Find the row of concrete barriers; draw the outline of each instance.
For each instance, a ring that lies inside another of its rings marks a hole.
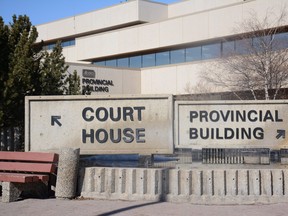
[[[288,171],[285,169],[216,169],[168,169],[130,168],[116,168],[94,167],[81,168],[79,177],[78,186],[79,193],[85,198],[108,199],[165,201],[178,202],[187,202],[197,204],[240,204],[263,203],[288,202]]]

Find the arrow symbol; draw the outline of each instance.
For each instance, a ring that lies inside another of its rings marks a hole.
[[[277,129],[277,134],[276,138],[278,139],[282,137],[284,140],[285,138],[285,130],[280,130],[282,129],[278,130]]]
[[[61,118],[61,116],[51,116],[51,125],[54,126],[56,124],[61,127],[62,125],[60,121],[59,121]]]

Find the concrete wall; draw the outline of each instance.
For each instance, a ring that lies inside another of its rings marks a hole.
[[[162,19],[167,18],[167,5],[147,1],[137,0],[131,0],[126,2],[102,9],[66,18],[37,26],[37,29],[39,33],[38,42],[42,41],[48,41],[57,39],[62,38],[72,37],[76,35],[80,35],[98,31],[108,30],[112,28],[118,28],[122,26],[127,26],[132,24],[162,20]]]
[[[94,58],[99,58],[105,56],[111,56],[126,53],[155,49],[195,42],[208,40],[235,34],[234,30],[235,24],[242,22],[244,19],[249,17],[251,11],[255,10],[260,17],[266,13],[267,8],[273,8],[277,15],[277,10],[281,9],[281,5],[285,5],[283,0],[267,1],[268,0],[261,1],[247,1],[227,7],[223,7],[215,8],[210,10],[166,20],[122,29],[88,36],[79,38],[76,39],[76,45],[75,50],[77,53],[77,60],[82,60]]]
[[[164,200],[172,202],[187,202],[195,204],[244,204],[267,203],[287,202],[288,190],[288,173],[286,169],[196,169],[190,170],[176,169],[166,170],[162,169],[118,168],[89,167],[91,168],[83,168],[80,174],[79,190],[82,196],[86,198],[90,197],[101,199],[143,200],[151,200],[155,201]]]
[[[275,15],[279,14],[279,10],[284,7],[287,0],[197,0],[183,1],[169,5],[143,0],[132,0],[127,2],[103,9],[38,26],[39,36],[38,40],[53,40],[57,38],[64,38],[78,35],[75,46],[67,47],[63,47],[63,53],[67,62],[79,62],[84,60],[91,61],[92,59],[113,57],[154,50],[170,47],[177,47],[188,43],[201,44],[216,39],[235,34],[234,28],[239,23],[249,17],[252,11],[256,11],[259,19],[265,15],[268,9],[273,10]],[[199,84],[203,84],[200,76],[206,64],[213,61],[204,61],[147,68],[142,69],[140,81],[138,79],[138,73],[136,74],[131,71],[125,70],[127,75],[123,80],[131,80],[136,76],[136,81],[131,81],[132,85],[131,89],[141,87],[140,94],[174,94],[201,93],[196,91],[190,92],[186,90],[191,87],[195,88]],[[219,91],[224,91],[227,89],[215,89],[213,86],[210,92]],[[118,73],[113,73],[117,80],[121,79]],[[138,93],[138,90],[134,92],[126,90],[122,93]],[[102,68],[103,73],[112,69]],[[128,27],[130,25],[135,23],[142,24]],[[288,25],[288,19],[284,24]],[[106,74],[109,78],[111,73]],[[273,19],[272,15],[268,17]]]
[[[69,67],[68,72],[72,74],[75,69],[80,77],[80,86],[85,85],[85,83],[83,83],[83,78],[84,78],[82,73],[83,69],[91,70],[95,70],[96,75],[95,79],[106,80],[112,80],[114,85],[115,86],[109,86],[109,92],[92,92],[92,94],[140,94],[141,92],[141,74],[140,69],[118,68],[103,67],[89,64],[86,64],[68,63]],[[92,86],[93,88],[93,85],[89,85]],[[106,86],[101,86],[104,87]]]
[[[187,91],[190,87],[195,86],[201,81],[201,76],[200,78],[201,72],[205,71],[205,66],[208,66],[209,63],[204,64],[199,62],[195,62],[191,63],[176,64],[172,65],[147,68],[141,68],[141,94],[152,94],[156,92],[160,94],[187,94],[192,92]]]
[[[153,200],[158,201],[162,199],[163,192],[163,188],[164,170],[162,169],[120,168],[117,168],[90,167],[81,170],[80,174],[79,189],[81,196],[86,197],[90,197],[102,199],[110,199],[133,200]]]
[[[177,2],[168,6],[168,17],[171,18],[185,15],[189,14],[202,12],[205,11],[212,10],[216,8],[224,7],[228,7],[235,4],[239,4],[243,3],[243,0],[205,0],[207,1],[199,0],[193,0],[191,1],[183,1]]]

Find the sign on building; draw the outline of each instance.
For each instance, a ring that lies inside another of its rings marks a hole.
[[[173,152],[173,103],[172,96],[165,95],[143,96],[131,96],[127,97],[107,96],[36,96],[26,97],[25,135],[25,151],[53,151],[65,147],[76,148],[80,148],[81,154],[168,154]]]
[[[207,148],[265,148],[278,149],[284,147],[288,147],[288,140],[286,136],[288,128],[288,101],[244,101],[240,101],[197,102],[177,101],[175,104],[175,148],[192,148],[196,149]]]

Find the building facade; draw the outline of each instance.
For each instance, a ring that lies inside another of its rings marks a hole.
[[[251,18],[251,11],[256,12],[258,20],[266,16],[268,10],[277,15],[287,6],[288,0],[184,0],[169,5],[153,1],[143,0],[130,0],[110,7],[36,26],[39,33],[38,42],[43,41],[47,50],[52,49],[58,39],[62,41],[64,55],[69,68],[69,72],[76,70],[80,77],[83,86],[88,85],[92,86],[93,93],[98,94],[178,94],[197,93],[195,89],[202,85],[201,74],[205,68],[225,55],[232,46],[236,51],[241,49],[241,41],[237,39],[237,35],[247,32],[235,32],[235,26],[247,19]],[[288,40],[288,31],[286,27],[286,31],[279,32],[279,39]],[[281,25],[288,27],[287,18]]]

